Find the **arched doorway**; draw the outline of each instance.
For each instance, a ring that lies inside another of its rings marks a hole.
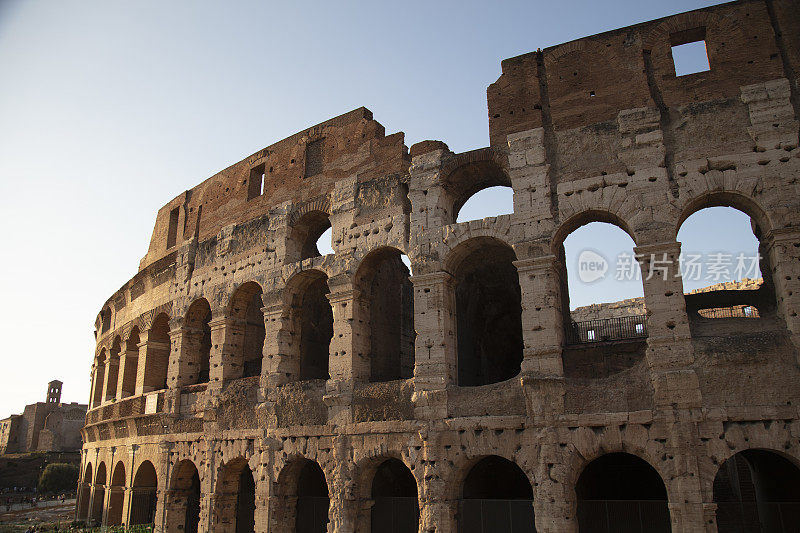
[[[323,533],[327,531],[329,500],[328,486],[322,469],[316,462],[305,460],[298,475],[297,486],[296,533]]]
[[[498,456],[488,456],[475,464],[470,470],[463,483],[458,516],[458,533],[535,533],[533,501],[533,489],[527,476],[515,463]]]
[[[265,334],[264,316],[261,310],[264,306],[261,296],[263,291],[258,283],[248,282],[237,289],[231,299],[230,309],[229,313],[232,318],[237,319],[237,328],[241,328],[241,336],[242,340],[239,347],[242,367],[242,377],[260,376],[261,372]]]
[[[111,481],[109,500],[109,507],[107,515],[107,526],[122,525],[123,515],[124,492],[126,481],[126,474],[124,464],[120,460],[114,469]]]
[[[180,365],[187,370],[186,375],[182,377],[182,382],[186,384],[193,384],[208,383],[210,376],[211,330],[210,323],[212,315],[210,305],[204,297],[194,301],[187,312],[185,320],[187,331],[184,341],[189,346],[183,351],[190,364]]]
[[[77,519],[84,519],[88,518],[89,512],[89,505],[91,496],[92,478],[92,464],[87,462],[82,481],[80,485],[78,501],[78,508]]]
[[[576,488],[579,531],[606,533],[628,532],[633,533],[655,533],[671,531],[666,489],[660,475],[650,464],[636,456],[625,453],[611,453],[600,457],[591,462],[585,467],[578,480]]]
[[[240,457],[222,466],[215,493],[215,517],[212,530],[221,533],[253,533],[254,529],[255,497],[255,483],[252,472],[246,460]]]
[[[414,365],[414,342],[416,334],[414,329],[413,288],[409,277],[410,271],[402,261],[403,253],[395,248],[383,247],[368,254],[361,263],[356,274],[356,283],[360,291],[362,301],[367,305],[364,314],[368,320],[368,330],[362,335],[369,340],[369,382],[383,382],[413,377]]]
[[[176,467],[172,476],[170,501],[167,511],[168,515],[166,528],[171,531],[180,531],[184,533],[198,533],[201,494],[199,473],[193,462],[189,460],[182,460]]]
[[[287,283],[284,299],[285,309],[291,327],[287,330],[291,336],[291,341],[284,344],[286,357],[281,370],[287,377],[287,381],[329,379],[329,348],[333,333],[333,315],[332,308],[327,296],[330,291],[326,274],[318,270],[308,270],[295,274]]]
[[[409,469],[399,459],[389,459],[380,464],[376,471],[372,482],[371,495],[373,502],[370,519],[372,533],[414,533],[418,531],[419,515],[418,497],[416,480]]]
[[[94,524],[98,525],[102,524],[105,499],[106,470],[105,463],[101,462],[98,467],[94,482],[92,504],[91,518]]]
[[[480,237],[468,240],[454,249],[449,258],[448,267],[455,278],[458,382],[459,386],[477,386],[500,382],[519,374],[523,349],[521,311],[521,293],[518,274],[513,262],[517,258],[510,246],[496,239]]]
[[[155,469],[153,465],[150,461],[145,461],[139,466],[134,479],[131,496],[130,525],[149,524],[154,522],[157,497],[157,477]]]
[[[792,462],[779,454],[764,450],[747,450],[736,454],[721,465],[716,475],[713,487],[714,501],[717,505],[717,526],[719,533],[787,533],[797,531],[800,524],[800,469]]]

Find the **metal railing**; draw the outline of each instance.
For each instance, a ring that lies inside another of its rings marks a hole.
[[[788,533],[797,531],[800,524],[800,502],[718,502],[716,514],[719,531],[728,531],[736,533],[763,532]]]
[[[632,339],[647,338],[646,315],[633,315],[628,316],[600,319],[596,319],[578,322],[571,322],[565,325],[565,341],[567,345],[585,344],[599,342]]]
[[[459,501],[458,526],[458,533],[536,533],[534,517],[533,501],[521,499],[514,500],[496,499],[464,499]]]
[[[650,500],[580,500],[578,504],[578,521],[580,530],[588,526],[590,531],[598,533],[667,533],[671,531],[671,526],[668,505],[666,501]]]

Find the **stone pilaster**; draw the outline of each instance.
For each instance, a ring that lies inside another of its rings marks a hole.
[[[264,360],[262,365],[261,382],[261,389],[265,395],[268,391],[295,379],[299,374],[299,357],[293,357],[292,350],[292,322],[290,316],[284,311],[282,303],[278,303],[267,306],[262,309],[265,327],[265,340],[263,354]]]
[[[772,281],[774,285],[778,314],[784,319],[794,346],[799,349],[795,351],[797,360],[800,364],[800,317],[798,313],[800,309],[800,246],[800,231],[793,229],[778,229],[769,233],[764,240],[764,252],[772,269]]]
[[[209,380],[210,385],[220,386],[224,382],[241,377],[243,372],[243,364],[240,345],[244,337],[244,321],[228,317],[219,317],[211,320],[209,324],[211,331],[211,345]]]
[[[414,323],[417,334],[415,343],[414,394],[415,409],[419,418],[441,419],[447,416],[446,388],[456,384],[458,374],[454,279],[449,273],[443,271],[410,277],[414,288]]]
[[[458,502],[454,497],[455,489],[447,484],[447,474],[445,470],[447,462],[444,457],[440,457],[441,444],[435,434],[423,434],[423,481],[420,488],[419,504],[420,510],[420,532],[457,533],[456,515]]]

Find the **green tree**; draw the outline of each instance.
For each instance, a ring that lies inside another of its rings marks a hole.
[[[41,475],[38,486],[40,492],[55,492],[65,490],[72,490],[76,489],[78,477],[78,468],[76,465],[64,463],[53,463],[47,465]]]

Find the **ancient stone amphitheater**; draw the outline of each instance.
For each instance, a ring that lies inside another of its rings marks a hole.
[[[367,109],[356,109],[271,145],[175,197],[158,212],[151,242],[137,274],[108,299],[97,317],[90,406],[85,427],[77,516],[105,525],[154,523],[158,532],[334,532],[795,531],[800,520],[800,148],[800,3],[796,0],[742,0],[629,27],[504,60],[500,78],[488,88],[489,147],[455,154],[441,141],[424,141],[406,149],[402,132],[388,135]],[[615,224],[633,238],[642,274],[644,298],[636,314],[593,317],[592,323],[570,315],[563,241],[572,231],[593,221]],[[689,215],[710,206],[731,206],[749,215],[760,247],[763,282],[756,288],[685,293],[678,269],[678,230]],[[513,214],[456,224],[459,209],[475,192],[497,185],[513,188]],[[708,49],[709,70],[678,76],[673,63],[673,47],[702,40]],[[315,242],[331,226],[333,254],[319,255]]]

